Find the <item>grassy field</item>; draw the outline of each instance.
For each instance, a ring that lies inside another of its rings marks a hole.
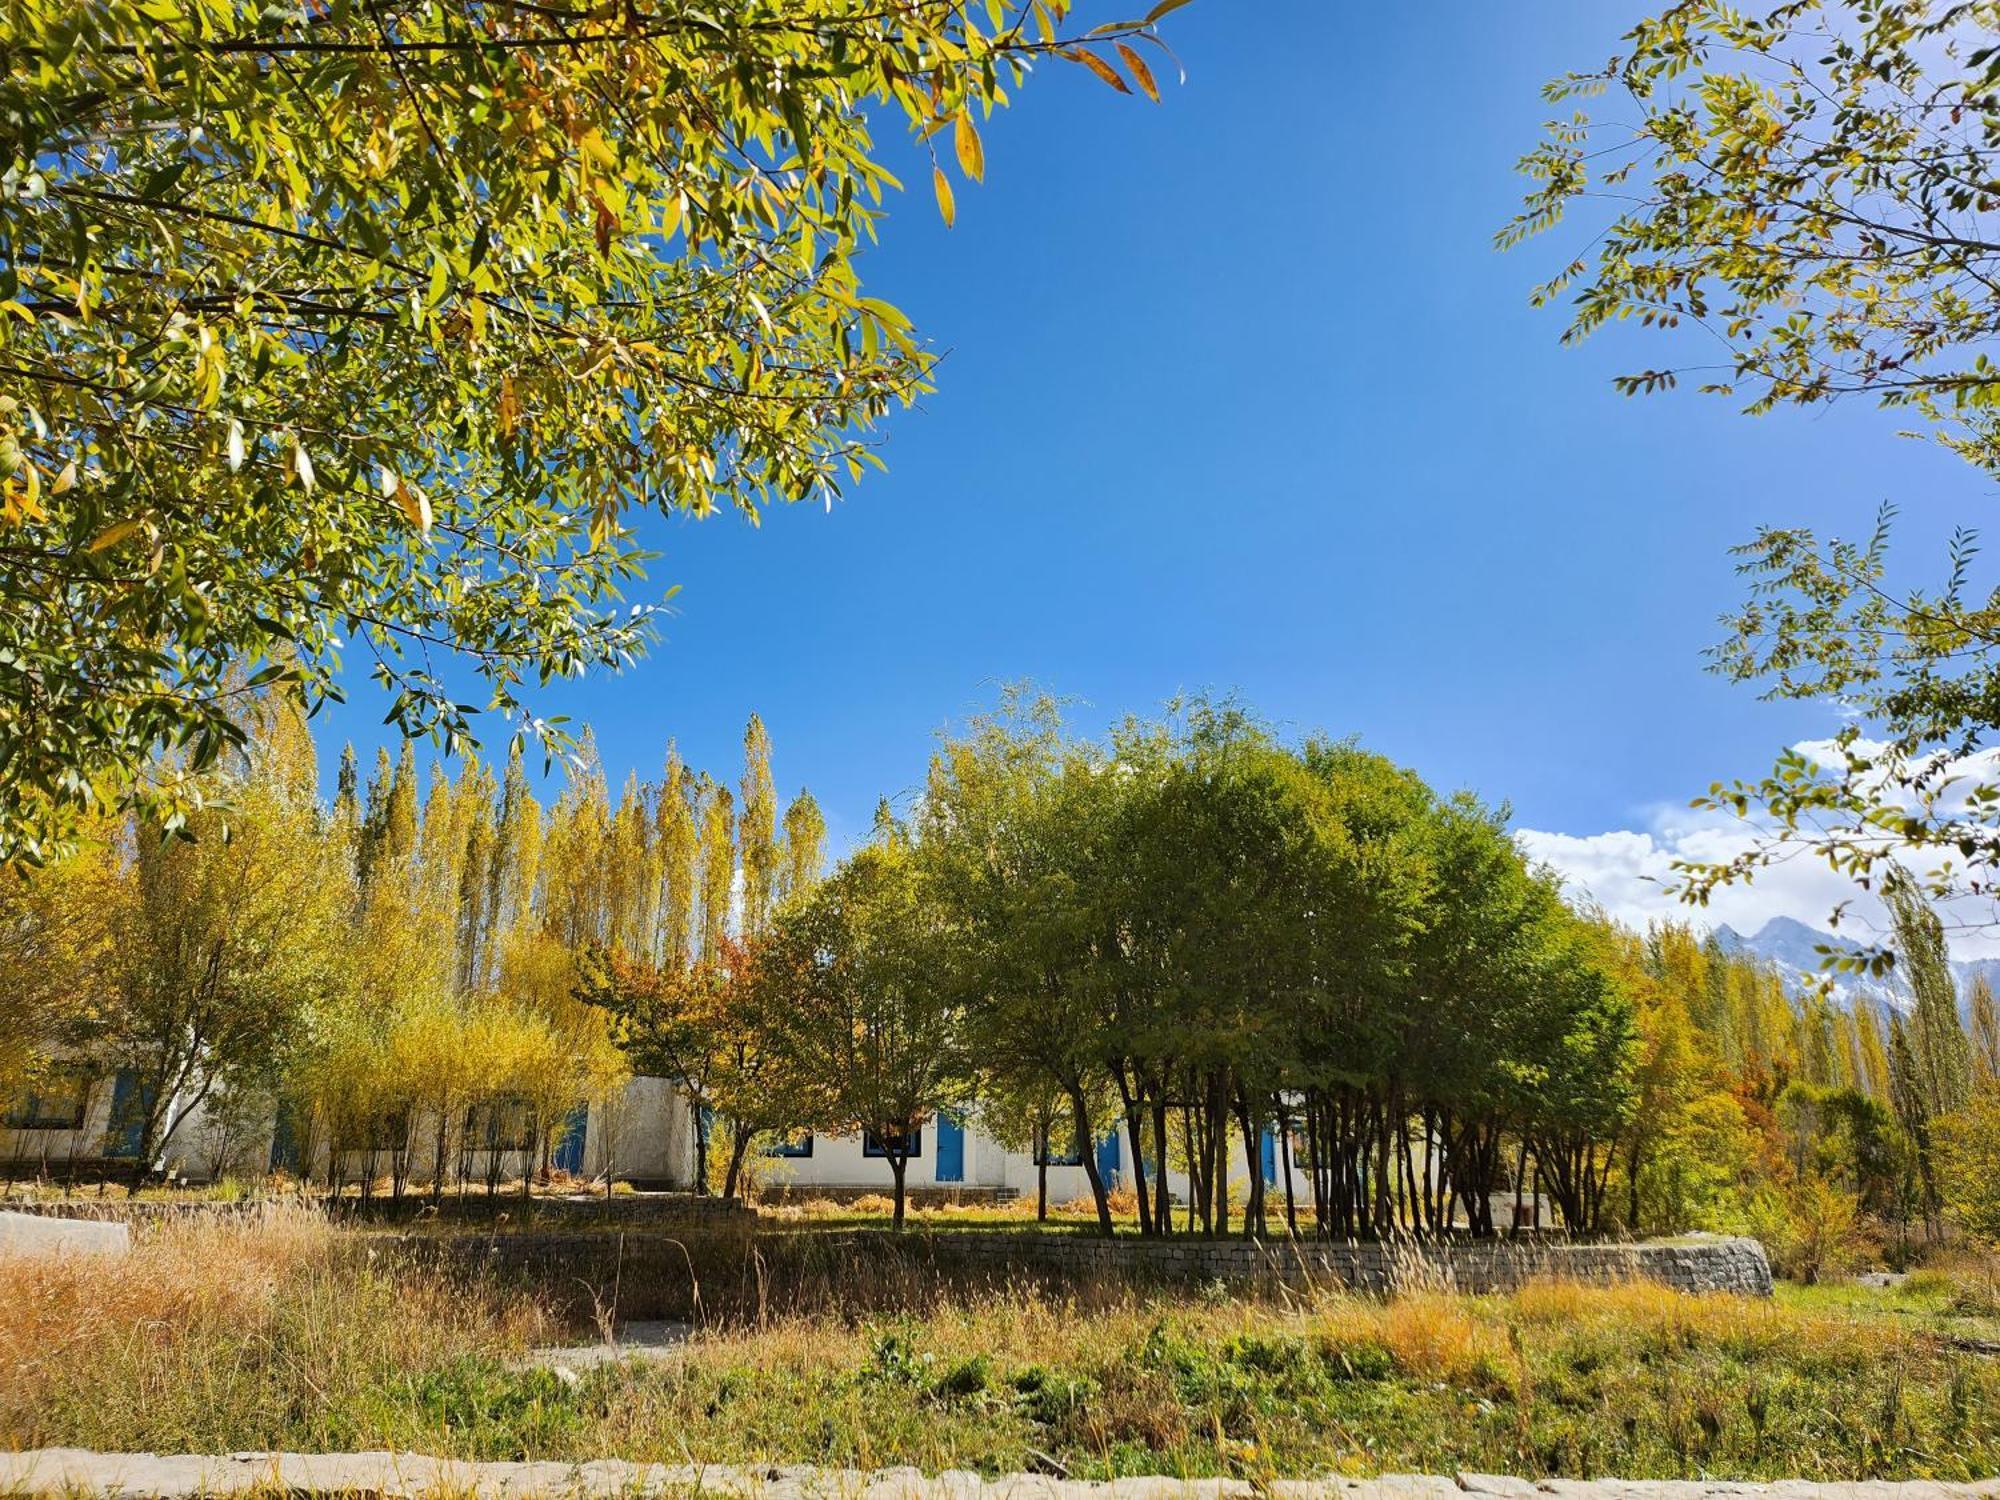
[[[1276,1302],[1205,1292],[1141,1295],[1102,1285],[1059,1294],[1025,1286],[892,1314],[855,1309],[705,1329],[672,1364],[614,1366],[571,1376],[517,1364],[532,1345],[575,1339],[535,1295],[414,1268],[302,1211],[264,1223],[186,1223],[148,1232],[125,1261],[0,1261],[0,1443],[173,1451],[398,1447],[463,1458],[582,1457],[1056,1470],[1080,1477],[1143,1473],[1279,1476],[1468,1468],[1536,1475],[1659,1477],[1966,1477],[2000,1472],[2000,1363],[1976,1346],[2000,1337],[1990,1273],[1928,1273],[1895,1290],[1788,1289],[1772,1302],[1683,1296],[1648,1286],[1593,1290],[1553,1284],[1498,1298],[1421,1293],[1385,1302],[1330,1292]]]

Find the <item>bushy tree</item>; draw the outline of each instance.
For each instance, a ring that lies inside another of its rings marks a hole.
[[[962,956],[947,908],[934,898],[901,830],[889,829],[786,911],[772,934],[764,960],[773,966],[770,984],[794,1017],[782,1035],[787,1064],[811,1089],[815,1117],[799,1123],[822,1130],[864,1133],[873,1139],[893,1178],[895,1228],[905,1224],[906,1171],[918,1134],[942,1112],[970,1102],[976,1073],[965,1020]]]
[[[147,1172],[159,1147],[231,1074],[282,1053],[312,1008],[337,992],[343,981],[342,925],[348,888],[328,864],[316,799],[309,739],[292,700],[275,694],[261,703],[244,752],[210,774],[215,801],[178,832],[145,818],[133,828],[126,872],[110,912],[113,944],[104,1006],[83,1018],[79,1041],[109,1065],[134,1067],[140,1079],[130,1131],[137,1144],[134,1172]]]

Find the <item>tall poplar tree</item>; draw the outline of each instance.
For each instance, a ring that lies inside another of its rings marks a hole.
[[[759,715],[751,714],[744,735],[745,767],[742,780],[739,837],[743,878],[742,935],[749,939],[761,933],[768,920],[778,879],[777,804],[770,766],[770,739]]]
[[[697,915],[701,844],[697,781],[670,741],[656,809],[657,835],[662,879],[659,965],[668,969],[684,969],[694,961],[698,936]]]
[[[1983,972],[1975,975],[1972,982],[1969,1003],[1970,1037],[1975,1080],[1979,1087],[1989,1091],[2000,1087],[2000,1011],[1990,984]]]
[[[1972,1054],[1959,1014],[1957,985],[1946,947],[1942,924],[1914,880],[1898,866],[1884,884],[1882,895],[1891,917],[1900,970],[1912,999],[1907,1033],[1915,1072],[1912,1083],[1925,1118],[1931,1120],[1964,1107],[1972,1088]]]
[[[780,904],[806,892],[820,877],[824,862],[826,825],[824,816],[809,790],[802,789],[787,807],[783,819],[783,839],[775,897]]]
[[[727,787],[704,778],[701,801],[699,884],[700,906],[700,939],[698,960],[705,963],[717,961],[729,930],[730,908],[737,867],[734,798]]]

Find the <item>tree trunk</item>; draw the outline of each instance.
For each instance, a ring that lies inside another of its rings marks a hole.
[[[695,1165],[693,1191],[698,1196],[706,1196],[708,1192],[708,1164],[709,1144],[706,1111],[700,1102],[691,1099],[690,1104],[695,1144]]]
[[[907,1140],[906,1135],[904,1148],[900,1154],[894,1151],[886,1152],[893,1175],[893,1229],[899,1231],[904,1228],[906,1196],[905,1178],[908,1161]]]
[[[1246,1102],[1239,1097],[1236,1109],[1239,1126],[1243,1137],[1249,1176],[1249,1184],[1244,1216],[1243,1232],[1246,1238],[1256,1238],[1264,1233],[1263,1176],[1261,1168],[1260,1135]]]
[[[1080,1085],[1073,1084],[1068,1087],[1076,1135],[1078,1153],[1092,1191],[1100,1232],[1110,1238],[1115,1232],[1108,1201],[1108,1193],[1097,1163],[1085,1099]]]
[[[1281,1104],[1276,1121],[1279,1165],[1283,1179],[1287,1228],[1289,1236],[1296,1239],[1298,1234],[1289,1115]]]
[[[755,1134],[754,1130],[739,1124],[732,1127],[732,1145],[726,1173],[723,1196],[727,1199],[733,1199],[737,1194],[741,1169]]]

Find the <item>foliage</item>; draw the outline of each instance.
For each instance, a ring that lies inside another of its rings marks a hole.
[[[104,918],[118,888],[122,855],[116,828],[97,819],[79,840],[75,854],[55,868],[37,871],[0,866],[0,992],[8,997],[0,1007],[0,1097],[13,1098],[57,1053],[76,1023],[97,1017],[110,998],[114,932]]]
[[[1849,1266],[1856,1250],[1857,1206],[1854,1196],[1815,1174],[1807,1174],[1786,1187],[1765,1189],[1752,1204],[1751,1223],[1778,1273],[1811,1286]]]
[[[1963,1109],[1938,1121],[1935,1127],[1945,1210],[1952,1220],[1971,1233],[2000,1242],[2000,1096],[1989,1090],[1978,1095]]]
[[[245,753],[215,775],[230,812],[210,805],[179,835],[148,819],[135,821],[112,898],[98,914],[110,933],[108,990],[102,1007],[73,1016],[70,1043],[108,1067],[134,1066],[145,1083],[135,1102],[135,1172],[145,1173],[161,1143],[231,1075],[259,1067],[288,1046],[314,1008],[336,995],[342,980],[342,919],[349,886],[323,861],[309,737],[293,703],[280,694],[262,701]]]
[[[2000,425],[1992,415],[2000,383],[1984,352],[2000,326],[2000,299],[1990,274],[2000,250],[1990,233],[1992,163],[2000,138],[1991,92],[2000,68],[1988,14],[1979,6],[1934,7],[1914,1],[1769,4],[1742,11],[1708,0],[1680,0],[1639,21],[1604,68],[1551,82],[1544,97],[1577,106],[1520,165],[1533,185],[1522,211],[1499,237],[1504,246],[1551,229],[1582,205],[1614,205],[1589,249],[1536,292],[1540,303],[1571,296],[1570,342],[1627,318],[1667,331],[1687,327],[1724,342],[1732,366],[1704,388],[1749,398],[1750,412],[1861,395],[1950,426],[1953,446],[2000,475]],[[1673,385],[1671,369],[1621,376],[1628,392]],[[1595,119],[1586,101],[1609,92],[1618,103]]]
[[[2000,474],[2000,380],[1985,351],[2000,323],[1992,192],[2000,144],[1992,18],[1983,7],[1854,0],[1735,9],[1709,0],[1681,0],[1640,21],[1608,65],[1549,85],[1550,102],[1578,104],[1521,163],[1533,185],[1523,211],[1501,235],[1503,245],[1549,230],[1583,206],[1608,206],[1591,246],[1536,292],[1538,302],[1571,296],[1570,342],[1618,321],[1699,334],[1729,350],[1730,364],[1703,389],[1748,397],[1749,412],[1862,397],[1913,415],[1988,474]],[[1898,860],[1921,867],[1935,894],[1990,904],[2000,792],[1976,758],[1994,726],[2000,595],[1976,581],[1977,535],[1956,533],[1939,586],[1905,589],[1887,576],[1890,507],[1868,540],[1822,539],[1810,526],[1766,527],[1739,551],[1750,592],[1712,661],[1727,678],[1763,683],[1768,697],[1834,701],[1851,721],[1830,746],[1787,751],[1766,777],[1716,783],[1698,805],[1749,819],[1753,843],[1733,859],[1682,865],[1679,888],[1693,901],[1804,849],[1868,889]],[[1677,372],[1662,367],[1619,377],[1627,392],[1670,388]],[[1598,116],[1584,101],[1609,91],[1619,103]],[[1892,956],[1878,949],[1860,960],[1883,970]]]
[[[1285,747],[1234,704],[1185,703],[1163,723],[1126,722],[1101,746],[1067,738],[1054,705],[1018,695],[940,751],[916,828],[916,852],[962,934],[967,1030],[991,1092],[1033,1105],[1066,1099],[1075,1139],[1092,1143],[1120,1124],[1142,1159],[1128,1164],[1146,1233],[1172,1229],[1162,1163],[1187,1173],[1189,1225],[1228,1230],[1232,1154],[1242,1149],[1245,1232],[1269,1227],[1260,1141],[1267,1129],[1303,1162],[1312,1201],[1297,1203],[1285,1171],[1287,1228],[1309,1212],[1323,1234],[1441,1231],[1458,1218],[1489,1232],[1503,1137],[1525,1142],[1572,1229],[1602,1225],[1604,1179],[1630,1099],[1630,1005],[1549,883],[1527,869],[1498,816],[1469,798],[1439,799],[1412,774],[1344,742]],[[1088,1150],[1082,1156],[1104,1230],[1111,1229],[1106,1187]],[[1099,1099],[1116,1097],[1119,1119],[1104,1121]],[[1433,1156],[1433,1170],[1417,1172],[1417,1149]]]
[[[494,708],[559,741],[560,725],[525,717],[525,687],[633,660],[659,606],[621,603],[646,561],[626,520],[636,508],[692,514],[835,496],[864,472],[876,423],[927,388],[931,359],[900,312],[863,291],[855,262],[896,186],[871,132],[900,117],[922,142],[949,130],[962,173],[984,175],[980,125],[1043,59],[1080,61],[1127,93],[1124,71],[1158,97],[1134,41],[1155,39],[1140,21],[1072,31],[1069,0],[866,7],[849,0],[774,0],[707,11],[669,0],[610,15],[564,7],[510,10],[436,0],[292,10],[229,0],[17,0],[0,13],[5,161],[0,171],[0,535],[0,766],[19,793],[0,812],[0,858],[47,858],[74,813],[115,792],[172,824],[197,788],[150,774],[161,746],[203,771],[238,734],[240,692],[286,681],[334,697],[343,660],[357,656],[393,694],[393,721],[456,748],[471,743],[474,711],[433,666],[432,648],[456,648],[478,667]],[[933,178],[947,220],[951,193],[941,164]]]
[[[962,954],[947,911],[926,885],[903,833],[893,829],[845,860],[842,867],[787,908],[763,954],[765,1008],[784,1012],[788,1018],[772,1039],[789,1071],[806,1081],[813,1101],[800,1125],[829,1131],[864,1132],[874,1138],[894,1179],[894,1224],[904,1224],[906,1169],[918,1134],[939,1112],[969,1102],[975,1074],[963,1021]]]

